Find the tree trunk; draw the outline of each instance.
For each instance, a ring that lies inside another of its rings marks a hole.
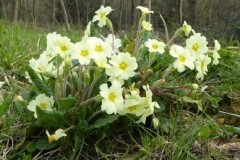
[[[188,19],[189,23],[189,24],[194,25],[195,25],[196,21],[196,0],[188,0],[188,13],[189,21]]]
[[[120,3],[119,6],[120,9],[119,10],[120,14],[119,12],[119,20],[118,27],[121,31],[122,29],[122,18],[123,10],[123,6],[122,2],[124,2],[120,0],[119,3]]]
[[[52,0],[52,15],[51,20],[53,24],[55,24],[56,18],[56,0]]]
[[[179,23],[182,24],[183,12],[183,0],[180,0],[179,9]]]
[[[36,20],[37,6],[37,0],[33,0],[33,7],[32,5],[33,9],[33,20],[34,24],[36,24]]]
[[[105,0],[101,0],[103,1],[101,3],[104,7],[106,2],[105,1]]]
[[[149,0],[148,5],[149,10],[151,11],[152,6],[152,2],[153,1]],[[149,14],[149,21],[151,24],[151,14]]]
[[[63,12],[63,15],[64,21],[68,30],[70,30],[70,25],[69,24],[68,17],[65,5],[63,0],[60,0],[60,4]]]
[[[13,22],[17,22],[18,20],[19,6],[19,0],[14,0],[13,3],[13,7],[12,5],[13,9],[12,16],[12,20]]]
[[[2,0],[2,8],[3,12],[2,13],[5,20],[7,18],[6,11],[5,4],[4,0]]]
[[[78,0],[75,0],[76,5],[77,17],[77,22],[80,26],[80,17],[79,4]]]

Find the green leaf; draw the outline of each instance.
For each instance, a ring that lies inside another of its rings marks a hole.
[[[48,96],[54,95],[53,94],[53,93],[51,89],[48,85],[44,83],[45,82],[41,80],[35,72],[30,66],[27,66],[27,71],[31,79],[36,86],[37,86],[41,93],[43,93],[47,95]]]
[[[5,97],[4,96],[4,100],[0,106],[0,115],[2,115],[5,111],[11,104],[14,98],[14,95],[9,95]]]
[[[90,28],[91,36],[94,37],[100,37],[101,35],[97,29],[96,28],[94,24],[92,22]]]
[[[93,128],[100,128],[107,125],[112,123],[117,120],[120,116],[121,115],[110,115],[105,118],[100,119],[96,120],[94,124],[92,124],[94,125],[90,127]]]
[[[63,111],[64,113],[70,109],[71,108],[75,106],[77,101],[76,98],[72,97],[67,97],[69,98],[61,98],[57,100],[58,108],[59,111]]]
[[[240,134],[240,127],[236,127],[231,125],[224,125],[224,129],[229,135]]]
[[[97,80],[94,86],[94,88],[91,94],[91,97],[94,97],[98,95],[100,91],[100,88],[99,88],[101,84],[108,82],[107,81],[107,75],[106,74],[102,74]]]
[[[34,152],[36,149],[36,144],[34,143],[29,143],[26,147],[27,151],[30,152]]]
[[[37,118],[40,123],[43,124],[48,124],[46,125],[61,127],[64,123],[65,122],[62,116],[61,117],[61,113],[57,111],[49,111],[43,110],[38,107],[36,109],[37,114]]]
[[[210,126],[204,125],[206,126],[203,126],[200,130],[198,134],[199,137],[203,139],[207,139],[210,135],[212,131],[211,130],[209,127]]]
[[[36,143],[36,147],[35,145],[36,149],[43,150],[48,150],[53,148],[57,146],[59,144],[56,142],[49,143],[47,139],[39,139]]]
[[[129,53],[132,54],[133,54],[134,49],[135,45],[135,41],[133,41],[129,43],[126,47],[124,51]]]

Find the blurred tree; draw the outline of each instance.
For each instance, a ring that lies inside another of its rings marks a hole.
[[[196,21],[196,0],[188,0],[188,15],[189,19],[188,17],[188,23],[192,25],[195,25]]]
[[[60,4],[63,12],[63,18],[66,26],[69,31],[70,29],[70,25],[69,24],[68,17],[65,5],[64,0],[60,0]]]
[[[13,1],[12,10],[12,20],[13,22],[17,22],[18,20],[19,11],[19,7],[20,3],[19,5],[19,0],[15,0]]]

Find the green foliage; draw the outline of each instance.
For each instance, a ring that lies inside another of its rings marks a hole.
[[[27,66],[27,70],[30,77],[33,82],[38,88],[41,93],[44,93],[49,96],[53,95],[53,93],[51,89],[44,81],[40,79],[33,69],[29,66]]]
[[[71,97],[65,98],[59,98],[56,103],[58,104],[57,107],[58,105],[58,110],[64,113],[65,113],[70,109],[74,107],[75,107],[76,103],[77,103],[77,99],[73,97],[69,96]]]
[[[93,128],[100,128],[107,125],[112,123],[118,119],[119,117],[119,115],[112,115],[108,116],[105,118],[100,119],[96,120],[92,126],[90,127]]]
[[[14,95],[9,95],[5,97],[4,100],[0,106],[0,115],[2,116],[10,106],[11,105],[14,98]]]

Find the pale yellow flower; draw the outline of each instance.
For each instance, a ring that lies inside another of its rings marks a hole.
[[[111,87],[109,88],[107,84],[102,84],[100,87],[100,94],[103,98],[101,108],[102,111],[106,111],[107,114],[116,114],[118,110],[122,108],[123,106],[123,100],[122,93],[123,89],[120,84],[116,83],[113,83]]]
[[[96,14],[93,18],[92,22],[93,20],[93,22],[98,21],[98,26],[101,27],[105,26],[107,22],[107,16],[113,9],[111,7],[107,6],[108,7],[101,6],[100,9],[95,12]]]
[[[51,97],[49,97],[44,94],[39,94],[35,99],[31,101],[27,107],[30,111],[34,112],[34,117],[37,118],[36,107],[38,106],[40,109],[50,111],[54,110],[52,109],[54,102],[52,95]]]
[[[176,58],[175,62],[173,63],[173,67],[177,69],[179,71],[177,72],[181,72],[185,71],[185,66],[186,66],[192,70],[194,69],[194,58],[193,58],[188,50],[180,46],[176,45],[172,45],[169,54],[170,52],[170,55]]]
[[[149,52],[156,53],[158,53],[163,54],[165,51],[166,44],[155,39],[148,39],[144,44],[149,50]]]
[[[195,59],[197,59],[202,55],[207,53],[208,49],[207,44],[209,43],[207,42],[205,37],[200,35],[201,34],[196,33],[186,40],[186,47],[190,52]]]
[[[219,51],[221,47],[218,41],[217,40],[213,41],[215,42],[215,46],[213,52],[213,63],[211,64],[216,65],[219,63],[219,60],[217,59],[221,58],[218,52]]]
[[[106,74],[110,76],[117,77],[124,80],[128,80],[128,78],[133,77],[135,74],[135,70],[137,69],[138,65],[136,61],[136,58],[131,56],[129,53],[120,53],[116,55],[114,55],[112,56],[110,61],[108,62],[111,64],[110,66],[106,68]]]
[[[77,59],[81,65],[88,65],[90,62],[92,58],[92,52],[90,50],[90,45],[91,44],[87,43],[87,41],[83,41],[75,43],[75,46],[76,52],[72,53],[71,57],[73,58],[71,59]]]
[[[50,143],[54,141],[56,141],[62,137],[67,136],[63,129],[57,129],[54,134],[52,134],[50,135],[48,131],[47,129],[46,131],[46,135],[47,133],[48,140]]]
[[[136,8],[141,10],[142,14],[147,14],[154,13],[154,12],[149,10],[148,8],[140,6],[137,6]]]
[[[208,70],[207,67],[209,63],[210,65],[211,59],[212,58],[210,58],[206,55],[201,55],[197,61],[195,63],[196,69],[198,72],[196,76],[197,79],[201,79],[202,81],[204,79],[204,75],[206,75]]]

